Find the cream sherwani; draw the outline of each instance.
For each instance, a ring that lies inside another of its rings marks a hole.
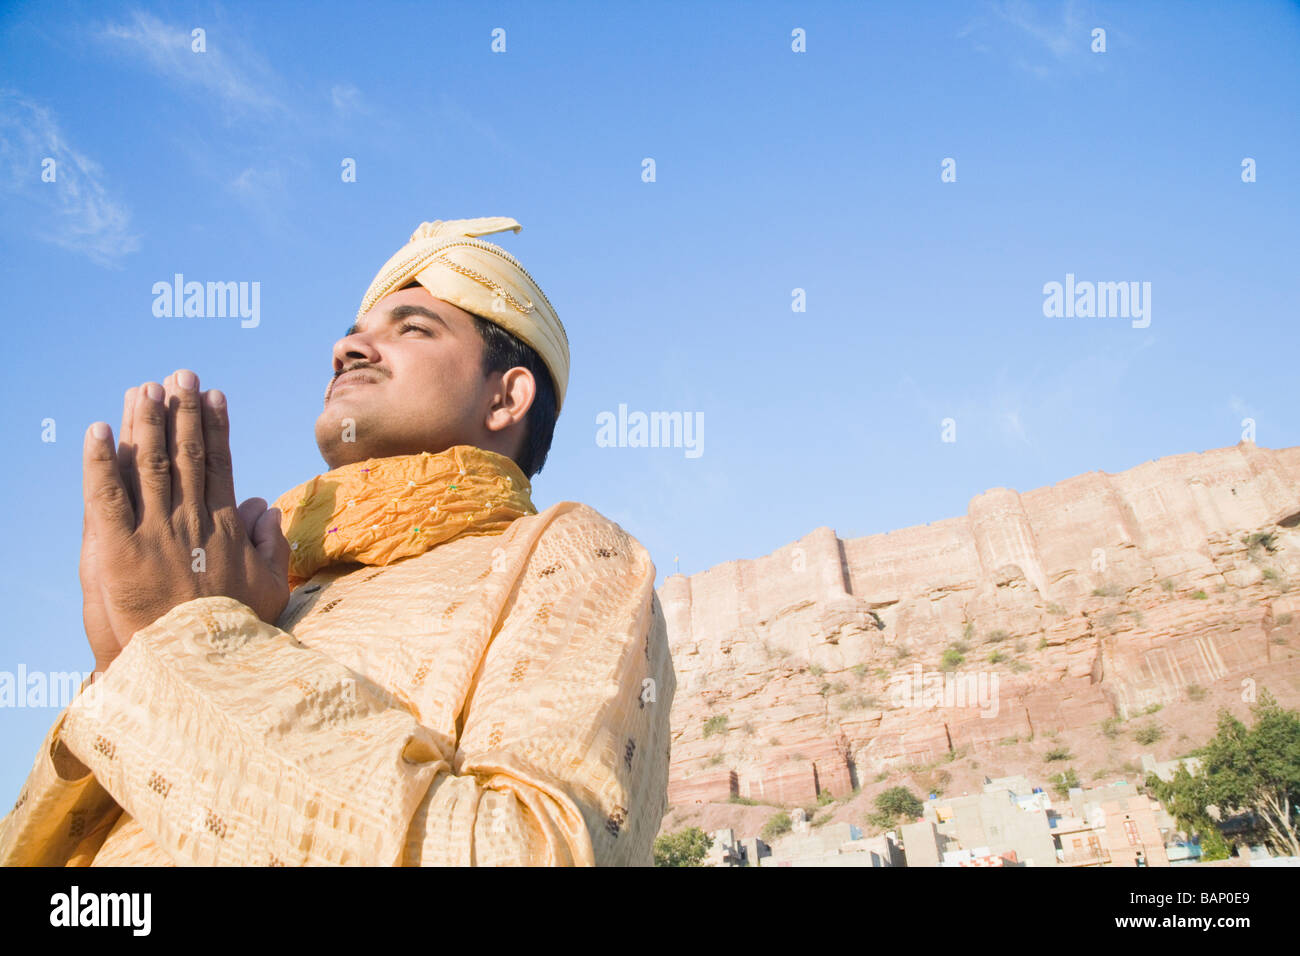
[[[51,728],[14,810],[0,824],[0,861],[6,864],[481,865],[648,865],[666,803],[670,709],[676,685],[649,555],[633,537],[586,505],[564,502],[514,521],[500,534],[463,536],[385,566],[333,563],[296,589],[276,625],[266,624],[233,598],[211,597],[183,603],[138,633],[100,681],[87,687]],[[67,780],[70,751],[92,772]]]

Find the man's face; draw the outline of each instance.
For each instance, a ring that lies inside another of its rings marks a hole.
[[[377,302],[333,348],[334,377],[326,393],[325,406],[314,427],[318,448],[331,469],[370,458],[440,451],[457,444],[472,444],[509,455],[504,430],[523,415],[509,405],[501,372],[485,376],[481,367],[484,345],[468,312],[434,297],[421,286],[394,292]],[[510,428],[510,443],[517,439],[518,429]]]

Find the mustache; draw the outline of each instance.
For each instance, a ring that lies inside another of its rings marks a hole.
[[[360,370],[373,371],[383,377],[388,377],[389,373],[380,367],[369,363],[356,363],[334,372],[326,388],[322,399],[327,402],[333,387],[338,378],[347,373]]]
[[[387,376],[389,374],[385,370],[378,366],[368,363],[357,363],[334,372],[331,383],[343,375],[353,371],[362,370],[373,371],[381,375]]]

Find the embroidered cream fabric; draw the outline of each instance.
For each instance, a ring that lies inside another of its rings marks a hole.
[[[564,502],[516,520],[500,535],[464,536],[384,566],[333,565],[296,590],[276,627],[259,621],[245,605],[226,597],[187,601],[138,633],[100,681],[84,690],[49,731],[15,808],[0,824],[0,863],[11,865],[652,865],[652,845],[666,807],[670,709],[676,686],[651,562],[643,547],[617,525],[583,504]],[[72,754],[92,772],[71,780]]]

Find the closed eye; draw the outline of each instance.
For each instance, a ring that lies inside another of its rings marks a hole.
[[[398,328],[399,334],[401,334],[412,329],[422,332],[427,335],[433,335],[432,331],[423,327],[408,321],[409,322],[403,322]]]

